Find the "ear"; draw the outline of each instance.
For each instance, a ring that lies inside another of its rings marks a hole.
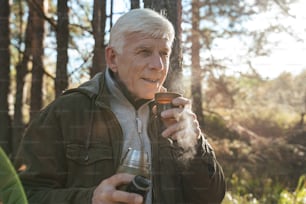
[[[116,54],[115,50],[113,50],[115,49],[109,46],[108,45],[105,49],[105,57],[107,65],[113,72],[117,72]]]

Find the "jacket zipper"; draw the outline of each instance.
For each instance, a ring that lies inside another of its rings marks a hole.
[[[136,111],[136,127],[137,131],[140,144],[141,151],[144,151],[145,147],[144,146],[144,139],[142,135],[142,129],[143,127],[141,119],[139,118],[138,111]]]

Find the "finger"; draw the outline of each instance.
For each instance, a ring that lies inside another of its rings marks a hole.
[[[176,123],[175,123],[166,128],[162,133],[162,136],[168,138],[166,137],[170,137],[172,138],[175,134],[177,132],[182,130],[186,128],[185,123],[183,122],[178,122]]]
[[[143,201],[143,197],[140,195],[134,193],[130,193],[123,191],[117,190],[115,190],[108,194],[109,197],[106,199],[111,200],[112,200],[116,202],[133,203],[137,204],[141,204]]]
[[[200,128],[198,121],[197,121],[195,116],[192,113],[189,118],[175,123],[169,126],[162,132],[162,136],[165,137],[170,137],[175,140],[176,140],[179,135],[186,135],[199,136],[201,131]]]
[[[191,109],[188,109],[184,107],[185,108],[174,108],[166,110],[161,113],[161,117],[164,119],[174,118],[177,122],[179,122],[185,120],[190,122],[187,122],[191,124],[190,120],[191,121],[197,121],[197,117],[196,114],[191,111]]]
[[[172,109],[165,110],[161,112],[161,117],[165,119],[170,118],[175,118],[178,122],[180,117],[181,117],[182,113],[185,110],[182,108],[170,108]]]
[[[130,174],[124,173],[118,173],[102,181],[100,185],[98,186],[94,192],[93,199],[93,203],[101,203],[101,202],[106,204],[109,203],[119,202],[130,203],[139,203],[139,201],[143,198],[139,198],[137,194],[135,195],[129,195],[131,194],[123,191],[121,191],[116,189],[118,186],[129,183],[134,177],[135,176]]]
[[[129,183],[129,182],[136,176],[131,174],[125,173],[118,173],[103,181],[106,185],[116,186],[120,186],[120,185]]]
[[[172,104],[175,106],[186,106],[191,105],[191,100],[183,97],[176,97],[178,98],[174,98],[172,101]]]

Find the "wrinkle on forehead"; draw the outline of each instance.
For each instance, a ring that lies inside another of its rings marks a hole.
[[[165,41],[167,45],[169,50],[171,50],[171,43],[167,37],[157,37],[147,34],[146,34],[139,32],[134,32],[132,33],[126,34],[125,36],[125,43],[123,47],[127,44],[126,42],[132,42],[136,40],[138,41],[145,40],[156,39],[160,39]]]

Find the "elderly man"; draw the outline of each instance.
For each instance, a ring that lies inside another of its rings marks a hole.
[[[109,44],[106,50],[107,67],[105,72],[98,74],[92,79],[75,89],[69,90],[43,110],[31,123],[24,137],[20,157],[24,157],[24,161],[28,169],[20,175],[30,203],[83,203],[106,204],[117,203],[176,204],[183,203],[190,204],[221,203],[225,193],[225,183],[222,170],[216,159],[213,151],[201,131],[195,115],[191,110],[189,98],[177,97],[171,101],[175,107],[162,112],[160,118],[176,118],[174,123],[159,131],[158,118],[153,110],[155,93],[165,91],[163,87],[169,68],[169,61],[174,34],[173,26],[165,17],[149,9],[135,9],[120,17],[111,30]],[[128,173],[117,173],[120,162],[129,148],[142,150],[148,153],[151,188],[145,198],[137,194],[124,191],[119,187],[130,182],[135,175]],[[190,153],[187,159],[183,159],[185,152]]]

